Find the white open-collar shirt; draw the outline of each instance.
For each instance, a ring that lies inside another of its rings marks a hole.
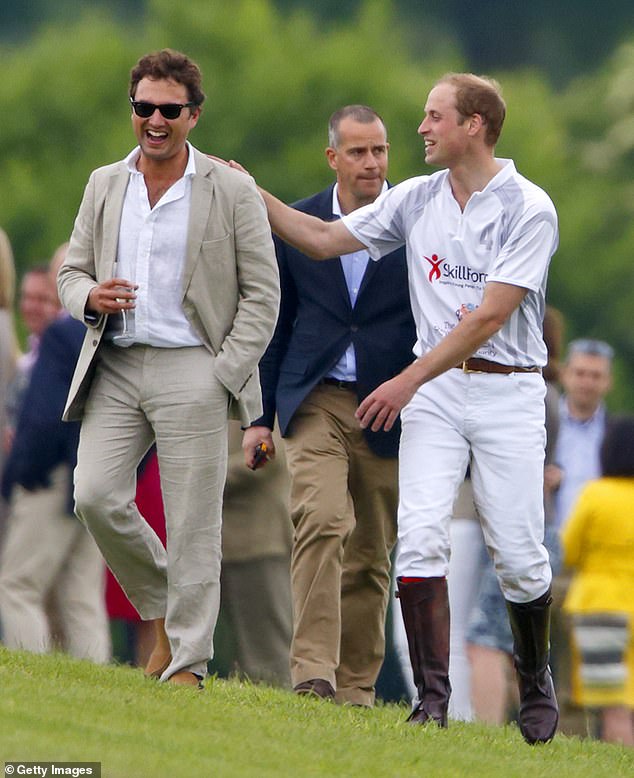
[[[366,248],[340,256],[341,263],[350,299],[351,306],[354,307],[370,257]],[[338,361],[328,373],[328,376],[341,380],[356,381],[356,357],[353,344],[350,343]],[[336,183],[333,189],[332,200],[333,215],[339,217],[343,216],[338,197],[338,184]],[[387,190],[387,182],[383,182],[382,192]]]
[[[191,145],[187,142],[188,160],[183,176],[168,189],[154,207],[150,207],[144,175],[136,169],[140,151],[138,146],[124,159],[131,174],[124,199],[118,242],[116,275],[138,284],[134,314],[134,342],[160,347],[181,347],[202,345],[201,340],[184,314],[182,303],[182,281],[186,256],[192,179],[196,171]]]

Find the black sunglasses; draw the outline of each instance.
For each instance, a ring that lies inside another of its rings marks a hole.
[[[182,109],[187,107],[192,108],[196,107],[196,103],[190,102],[183,104],[165,104],[157,105],[152,103],[141,101],[136,101],[130,96],[130,103],[136,115],[141,118],[148,118],[152,116],[157,108],[165,119],[172,120],[179,118]]]

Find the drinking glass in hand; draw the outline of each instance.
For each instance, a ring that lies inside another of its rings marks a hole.
[[[116,333],[112,336],[112,340],[120,346],[129,346],[134,342],[135,330],[135,326],[134,309],[123,309],[120,311],[121,317],[120,327],[118,323]],[[125,298],[115,298],[117,302],[123,303],[129,301]],[[120,287],[126,291],[132,292],[135,290],[131,287]],[[117,265],[115,263],[115,277],[119,276]]]

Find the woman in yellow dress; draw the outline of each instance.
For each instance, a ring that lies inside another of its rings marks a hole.
[[[574,575],[563,607],[573,618],[573,671],[572,686],[573,698],[578,704],[599,710],[601,719],[601,739],[634,747],[634,417],[620,417],[609,424],[601,450],[602,477],[587,484],[562,532],[562,544],[565,564],[574,570]]]

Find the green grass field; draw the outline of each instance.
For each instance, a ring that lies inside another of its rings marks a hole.
[[[245,778],[323,776],[338,778],[342,776],[452,778],[537,778],[634,777],[634,750],[560,735],[548,746],[528,747],[515,727],[497,728],[453,722],[448,730],[405,726],[406,708],[394,705],[381,705],[372,710],[342,707],[312,699],[300,698],[286,692],[236,681],[208,680],[204,691],[172,687],[145,679],[141,671],[121,666],[99,667],[62,656],[37,656],[0,649],[0,761],[46,761],[101,762],[103,778]]]

